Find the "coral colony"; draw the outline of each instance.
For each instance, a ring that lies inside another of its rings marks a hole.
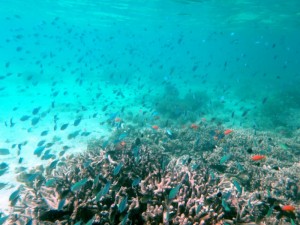
[[[54,159],[47,167],[39,166],[28,172],[21,172],[17,179],[23,183],[10,197],[12,212],[10,216],[0,218],[12,224],[121,224],[239,224],[299,224],[299,182],[300,166],[296,159],[295,151],[288,150],[298,148],[291,139],[274,139],[271,134],[258,132],[254,136],[250,131],[228,130],[216,125],[209,125],[204,121],[189,127],[169,130],[158,127],[137,129],[129,125],[115,131],[109,139],[90,140],[87,151],[77,155],[73,154]]]

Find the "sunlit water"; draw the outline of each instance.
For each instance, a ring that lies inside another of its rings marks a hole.
[[[158,115],[165,118],[169,117],[182,125],[205,119],[215,119],[229,128],[251,128],[277,132],[283,135],[292,136],[300,128],[299,111],[300,107],[299,38],[300,1],[208,1],[169,0],[162,1],[2,1],[0,12],[1,35],[0,40],[0,123],[0,148],[10,149],[10,155],[0,155],[0,162],[9,163],[9,170],[1,177],[1,183],[9,183],[0,191],[1,199],[9,199],[6,193],[10,193],[18,187],[15,181],[15,168],[19,166],[30,167],[37,163],[49,164],[47,160],[41,160],[33,153],[39,141],[43,140],[53,144],[50,151],[57,155],[66,145],[70,147],[70,152],[79,152],[85,149],[89,139],[104,136],[116,127],[107,126],[107,120],[117,117],[128,118],[132,115]],[[77,131],[81,132],[75,139],[68,138],[69,134]],[[74,126],[74,121],[79,118],[83,119],[78,126]],[[21,121],[21,116],[29,116],[29,120]],[[40,107],[39,112],[33,116],[33,110]],[[62,124],[69,124],[65,130],[61,130]],[[6,201],[1,201],[2,207],[6,208]],[[43,131],[49,132],[46,136],[40,136]],[[39,122],[31,122],[35,117]],[[90,132],[87,137],[82,132]]]

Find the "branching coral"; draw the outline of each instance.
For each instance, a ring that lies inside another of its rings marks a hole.
[[[299,179],[299,167],[292,162],[288,165],[296,166],[290,170],[286,169],[282,162],[275,159],[283,154],[279,142],[264,133],[253,136],[249,133],[236,131],[228,136],[222,135],[222,128],[218,126],[209,126],[205,125],[198,128],[172,129],[172,138],[162,130],[154,131],[150,129],[138,130],[117,130],[112,136],[108,142],[101,141],[94,141],[84,153],[77,155],[72,155],[60,159],[56,166],[49,168],[32,170],[30,174],[38,174],[28,182],[26,173],[22,175],[25,184],[20,193],[20,199],[14,207],[10,220],[16,223],[25,223],[32,219],[40,224],[51,224],[58,220],[62,224],[74,224],[81,221],[96,224],[201,224],[216,224],[224,222],[229,224],[246,223],[280,223],[280,221],[297,221],[297,212],[285,212],[279,207],[284,204],[291,204],[296,205],[299,201],[299,196],[297,183]],[[265,162],[252,162],[248,152],[250,148],[255,153],[272,152],[272,157],[268,156]],[[276,163],[277,167],[267,163]],[[286,154],[293,156],[292,152]],[[126,136],[125,140],[120,140]]]

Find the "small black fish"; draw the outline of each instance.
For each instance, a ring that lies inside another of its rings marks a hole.
[[[79,118],[75,120],[73,125],[76,126],[78,126],[80,123],[81,122],[81,118]]]
[[[58,91],[55,91],[55,93],[54,91],[52,95],[54,96],[52,97],[56,97],[57,96],[59,92]]]
[[[50,153],[50,150],[47,150],[41,158],[43,160],[55,159],[56,156],[55,155]]]
[[[253,154],[253,151],[251,147],[247,149],[247,153],[251,154],[252,152]]]
[[[60,129],[61,130],[65,130],[68,126],[70,124],[67,123],[65,124],[63,124]]]
[[[262,100],[262,104],[265,104],[267,100],[267,97],[266,97]]]
[[[44,146],[47,148],[51,147],[55,144],[53,142],[49,142]]]
[[[81,135],[82,136],[88,136],[92,133],[90,132],[84,131],[86,132],[82,132]]]
[[[41,108],[42,107],[37,107],[33,109],[32,114],[34,115],[38,114],[38,113]]]
[[[37,147],[34,151],[34,155],[38,155],[36,156],[40,157],[45,148],[45,146],[41,146]]]
[[[43,131],[42,131],[40,135],[42,136],[46,136],[47,135],[49,131],[47,130]]]
[[[70,139],[76,138],[79,134],[80,132],[80,130],[76,130],[78,131],[75,131],[69,134],[67,138]]]
[[[31,121],[31,125],[34,126],[39,122],[39,117],[34,117]]]
[[[9,165],[8,164],[3,162],[3,163],[0,164],[0,176],[1,176],[7,172],[9,167]]]
[[[42,140],[38,142],[37,146],[41,146],[45,144],[46,140]]]
[[[249,110],[245,110],[242,114],[242,117],[245,117],[248,113]]]
[[[31,116],[25,115],[20,118],[21,121],[25,121],[29,119],[30,117]]]
[[[16,124],[15,123],[14,124],[11,117],[10,122],[10,127],[12,127]]]
[[[67,150],[62,150],[63,151],[59,152],[59,155],[60,157],[64,155],[66,151]]]
[[[22,144],[18,144],[18,148],[17,155],[19,156],[21,153],[22,148]]]
[[[135,141],[135,145],[137,146],[141,144],[141,140],[138,136]]]
[[[106,111],[106,109],[107,109],[109,105],[106,105],[102,107],[102,111]]]
[[[18,161],[18,162],[20,165],[23,161],[23,157],[20,157]]]

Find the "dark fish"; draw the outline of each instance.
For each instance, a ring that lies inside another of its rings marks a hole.
[[[248,114],[249,110],[245,110],[242,114],[242,117],[244,117]]]
[[[138,177],[134,179],[132,183],[132,185],[133,187],[139,185],[139,184],[141,180],[141,179],[142,178]]]
[[[73,125],[76,126],[78,126],[79,125],[81,121],[81,117],[75,120]]]
[[[40,146],[36,148],[34,152],[34,155],[38,155],[36,156],[40,157],[45,148],[45,146]]]
[[[120,163],[114,168],[113,173],[114,176],[118,175],[123,165],[123,163]]]
[[[9,198],[10,203],[11,202],[15,202],[14,201],[19,198],[19,196],[20,190],[18,189],[12,193]]]
[[[30,117],[31,116],[25,115],[20,118],[21,121],[25,121],[29,119]]]
[[[70,147],[66,145],[62,147],[64,149],[62,150],[67,150],[71,148],[72,147]]]
[[[47,135],[49,131],[47,130],[43,131],[42,131],[40,135],[42,136],[46,136]]]
[[[16,49],[17,52],[19,52],[23,50],[24,49],[20,46],[19,45]]]
[[[68,126],[70,124],[67,123],[65,124],[63,124],[60,129],[61,130],[65,130]]]
[[[121,225],[126,225],[127,224],[128,216],[129,218],[129,213],[127,213],[123,218],[121,222]]]
[[[267,100],[267,97],[265,97],[264,99],[263,97],[262,104],[265,104]]]
[[[10,120],[10,127],[12,127],[16,124],[14,123],[13,122],[12,117]]]
[[[55,91],[55,93],[54,91],[52,95],[54,96],[52,97],[56,97],[57,96],[59,92],[58,91]]]
[[[39,117],[34,117],[31,121],[31,125],[34,126],[39,122]]]
[[[103,196],[104,196],[109,192],[110,186],[111,184],[109,180],[102,189],[97,193],[96,197],[96,201],[100,201],[98,200]]]
[[[33,219],[30,218],[29,221],[24,225],[32,225],[33,223]]]
[[[10,154],[10,153],[9,149],[5,148],[0,148],[0,155],[6,155]]]
[[[3,163],[0,164],[0,176],[1,176],[6,173],[9,167],[9,165],[8,164],[3,162]]]
[[[177,186],[172,189],[171,190],[169,193],[168,199],[170,200],[175,198],[179,191],[181,187],[181,184],[178,184]]]
[[[127,204],[128,196],[124,196],[121,201],[119,205],[118,204],[118,209],[120,213],[124,212],[124,211],[126,208]]]
[[[45,144],[46,140],[42,140],[38,142],[37,146],[41,146]]]
[[[106,111],[106,109],[107,109],[109,105],[106,105],[102,107],[102,111]]]
[[[187,164],[188,166],[191,162],[192,160],[191,156],[190,158],[188,158]]]
[[[54,145],[54,143],[53,142],[49,142],[44,146],[47,148],[48,148]]]
[[[59,155],[60,157],[64,155],[66,151],[67,150],[63,150],[59,152]]]
[[[56,166],[59,161],[60,160],[55,160],[51,162],[49,166],[50,169],[55,169]]]
[[[47,180],[45,184],[46,187],[50,187],[54,185],[56,183],[56,179],[54,178],[50,178],[52,179]]]
[[[242,187],[238,181],[237,180],[233,180],[233,183],[237,190],[241,195],[242,192]]]
[[[80,190],[81,188],[82,187],[87,183],[88,179],[86,178],[83,179],[77,182],[71,186],[71,191],[74,192]]]
[[[67,138],[70,139],[76,138],[79,134],[80,132],[80,130],[76,130],[78,131],[75,131],[69,134]]]
[[[57,157],[55,155],[50,153],[51,150],[49,149],[47,150],[46,150],[44,154],[41,158],[43,160],[55,159]]]
[[[20,164],[23,162],[23,158],[21,156],[18,161],[19,165]]]
[[[57,207],[58,210],[62,210],[66,202],[66,199],[61,199],[58,205],[58,209]]]
[[[37,107],[33,109],[32,114],[34,115],[38,114],[38,113],[41,108],[42,107]]]
[[[81,135],[82,136],[88,136],[92,133],[90,132],[84,131],[86,132],[82,132]]]

